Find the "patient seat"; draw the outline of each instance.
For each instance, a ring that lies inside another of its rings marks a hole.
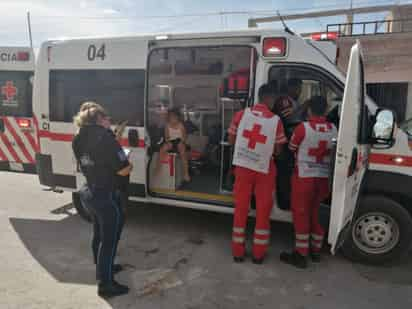
[[[157,191],[156,190],[172,192],[176,191],[181,185],[183,181],[183,166],[178,154],[174,153],[168,153],[166,159],[159,162],[159,152],[153,153],[152,161],[150,165],[150,186],[151,190]]]

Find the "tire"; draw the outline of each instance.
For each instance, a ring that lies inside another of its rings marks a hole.
[[[406,253],[410,247],[412,239],[412,219],[409,213],[400,204],[393,200],[384,196],[371,195],[362,197],[350,230],[350,234],[343,245],[342,250],[346,257],[355,262],[359,262],[364,264],[381,265],[397,261]]]
[[[77,212],[81,218],[88,222],[92,222],[92,219],[89,213],[86,208],[84,208],[81,202],[79,193],[77,192],[73,192],[72,195],[72,202]]]

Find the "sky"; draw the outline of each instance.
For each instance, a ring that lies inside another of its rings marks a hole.
[[[29,45],[29,39],[27,27],[27,12],[30,12],[33,40],[33,44],[36,48],[44,41],[48,39],[76,37],[83,36],[118,36],[145,33],[202,32],[223,30],[246,29],[248,18],[275,15],[277,10],[283,15],[300,13],[317,10],[328,10],[338,8],[348,8],[351,4],[351,0],[214,0],[66,0],[0,0],[0,46],[20,46]],[[295,31],[300,33],[304,32],[325,31],[327,24],[345,22],[345,18],[341,16],[317,19],[288,21],[288,26]],[[408,0],[352,0],[354,7],[412,2]],[[356,21],[375,20],[383,18],[385,14],[377,14],[359,15]],[[265,28],[271,27],[280,28],[279,23],[261,25]],[[228,14],[235,11],[237,14]]]

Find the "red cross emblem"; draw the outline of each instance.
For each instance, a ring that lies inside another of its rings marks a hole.
[[[327,141],[319,141],[318,148],[310,148],[308,152],[308,155],[314,157],[316,157],[316,163],[322,163],[323,159],[328,156],[330,155],[331,151],[328,147],[327,149],[328,143]]]
[[[252,130],[244,130],[242,136],[248,139],[249,139],[248,146],[249,149],[255,149],[257,143],[260,143],[265,144],[267,139],[267,136],[260,134],[260,133],[262,126],[259,124],[254,124]]]
[[[17,88],[13,85],[13,81],[7,81],[5,86],[1,87],[1,94],[5,96],[6,100],[6,101],[10,101],[14,99],[14,98],[17,94]]]

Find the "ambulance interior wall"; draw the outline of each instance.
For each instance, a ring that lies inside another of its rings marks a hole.
[[[178,108],[183,115],[196,125],[198,135],[207,136],[209,131],[212,127],[220,125],[221,120],[220,113],[221,107],[220,89],[223,84],[224,79],[234,72],[243,69],[249,69],[251,48],[247,47],[201,47],[197,48],[172,48],[155,50],[150,56],[149,65],[148,122],[149,127],[164,127],[166,120],[166,113],[168,108]]]
[[[185,186],[185,190],[215,194],[220,194],[219,184],[222,161],[219,160],[220,144],[223,132],[226,132],[234,113],[242,108],[241,100],[230,98],[221,98],[221,91],[225,79],[239,71],[250,69],[252,49],[246,46],[232,47],[212,47],[163,48],[153,51],[149,58],[148,103],[148,132],[154,145],[164,136],[164,130],[167,120],[167,109],[172,108],[177,108],[183,117],[188,137],[188,143],[192,151],[200,153],[198,159],[191,160],[199,163],[192,174],[192,182]],[[152,164],[156,164],[156,160],[152,160]],[[206,186],[205,179],[209,179]],[[151,178],[156,176],[151,173]],[[155,152],[159,150],[154,147]]]

